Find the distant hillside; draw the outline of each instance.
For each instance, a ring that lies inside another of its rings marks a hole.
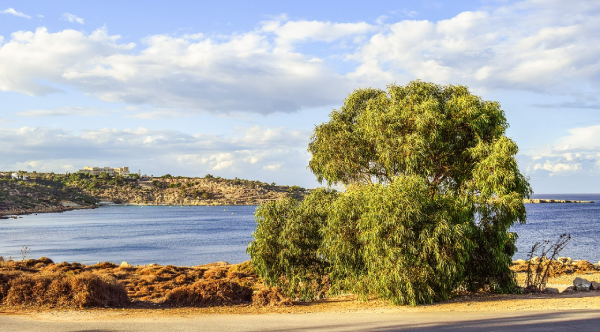
[[[74,206],[78,206],[82,208],[94,208],[98,200],[78,188],[68,186],[60,181],[56,181],[51,178],[38,177],[24,181],[10,178],[10,174],[0,176],[0,215],[13,214],[18,214],[42,212],[58,212],[68,210]]]
[[[301,200],[308,191],[298,186],[279,186],[262,182],[239,179],[225,179],[208,175],[203,178],[176,177],[169,175],[147,179],[139,179],[136,174],[129,178],[118,176],[111,177],[106,174],[95,176],[79,173],[65,174],[43,173],[23,173],[28,180],[11,179],[7,173],[0,180],[0,214],[10,214],[59,211],[74,208],[90,208],[100,204],[138,204],[161,205],[258,205],[266,201],[279,199],[290,196]]]

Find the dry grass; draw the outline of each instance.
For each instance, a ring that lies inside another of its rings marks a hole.
[[[253,303],[263,306],[283,306],[292,305],[292,301],[283,294],[281,288],[277,287],[265,287],[254,294],[252,299]]]
[[[562,263],[555,260],[549,261],[544,260],[536,264],[532,263],[531,267],[534,271],[538,264],[549,264],[549,271],[548,276],[553,277],[565,275],[578,274],[583,274],[600,270],[598,267],[585,260],[580,260],[567,263]],[[526,261],[517,261],[511,266],[511,270],[518,273],[526,273],[528,265]]]
[[[0,299],[2,303],[12,306],[16,305],[25,306],[55,306],[81,308],[88,307],[108,307],[123,306],[130,303],[125,288],[113,278],[88,272],[75,275],[71,275],[55,273],[51,274],[35,274],[22,272],[16,272],[0,273]]]
[[[173,291],[169,292],[164,303],[171,306],[184,306],[199,307],[212,306],[233,305],[247,303],[251,303],[253,291],[250,287],[243,286],[236,282],[227,280],[200,280],[191,285],[187,285],[175,288]]]
[[[192,267],[185,267],[153,265],[134,267],[123,267],[107,262],[87,266],[79,263],[53,263],[48,257],[23,262],[15,261],[0,262],[0,304],[11,306],[19,305],[57,307],[98,307],[131,305],[188,306],[200,307],[245,304],[252,304],[253,292],[264,293],[263,286],[249,262],[233,265],[222,262]],[[266,305],[288,304],[292,302],[280,295],[269,295],[272,299],[265,302],[259,295],[257,305]]]

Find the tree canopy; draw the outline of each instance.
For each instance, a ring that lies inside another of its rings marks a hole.
[[[346,185],[346,192],[328,201],[316,224],[310,226],[319,228],[318,246],[306,252],[315,257],[330,279],[332,292],[351,291],[367,296],[376,295],[400,303],[416,304],[447,298],[452,290],[461,285],[472,289],[489,288],[500,291],[510,291],[515,285],[509,267],[515,248],[516,236],[507,231],[516,222],[525,222],[526,216],[523,200],[532,193],[527,180],[519,171],[515,157],[518,150],[517,145],[505,135],[508,124],[499,103],[484,100],[470,93],[466,86],[443,86],[415,80],[404,86],[390,85],[386,91],[378,89],[359,89],[350,94],[341,108],[330,113],[330,121],[316,127],[308,148],[312,156],[309,167],[321,183]],[[271,207],[261,207],[257,216],[258,226],[274,218],[267,210],[279,216],[279,220],[295,220],[285,218],[276,203]],[[261,235],[257,232],[250,251],[253,262],[258,259],[256,247]],[[317,199],[298,206],[299,211],[316,208],[319,204]],[[289,289],[290,293],[298,291],[298,284]]]

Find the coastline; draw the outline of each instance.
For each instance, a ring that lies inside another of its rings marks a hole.
[[[256,206],[256,204],[182,204],[146,203],[118,203],[108,202],[100,202],[95,205],[82,205],[71,202],[65,202],[63,205],[47,207],[24,209],[14,209],[0,210],[0,219],[14,218],[20,215],[28,215],[42,213],[60,213],[68,211],[86,209],[95,209],[100,207],[137,206],[159,207],[180,206],[184,207],[203,206]]]
[[[524,199],[522,203],[527,204],[534,203],[532,204],[549,203],[570,203],[591,204],[595,203],[595,201],[585,200],[575,200],[555,199]]]
[[[0,211],[0,219],[15,218],[20,215],[28,215],[42,213],[60,213],[68,211],[83,209],[94,209],[98,207],[94,205],[86,206],[81,205],[73,206],[63,206],[55,206],[38,208],[24,209],[9,209]]]

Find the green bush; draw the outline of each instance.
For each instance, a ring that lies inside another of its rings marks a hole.
[[[455,288],[462,282],[470,253],[474,246],[469,236],[472,226],[472,220],[468,214],[461,213],[455,201],[441,195],[431,197],[426,182],[417,177],[405,177],[387,186],[382,185],[362,186],[349,190],[333,204],[324,233],[326,234],[321,250],[332,266],[330,277],[334,293],[352,292],[367,300],[370,296],[391,300],[394,304],[409,304],[428,303],[447,299]]]
[[[318,252],[321,246],[324,227],[330,205],[336,198],[338,194],[333,191],[318,189],[301,202],[291,198],[265,203],[258,208],[255,215],[258,223],[254,234],[255,239],[250,245],[248,250],[253,266],[266,283],[281,287],[288,296],[307,300],[322,296],[328,287],[327,276],[329,265],[322,255]]]

